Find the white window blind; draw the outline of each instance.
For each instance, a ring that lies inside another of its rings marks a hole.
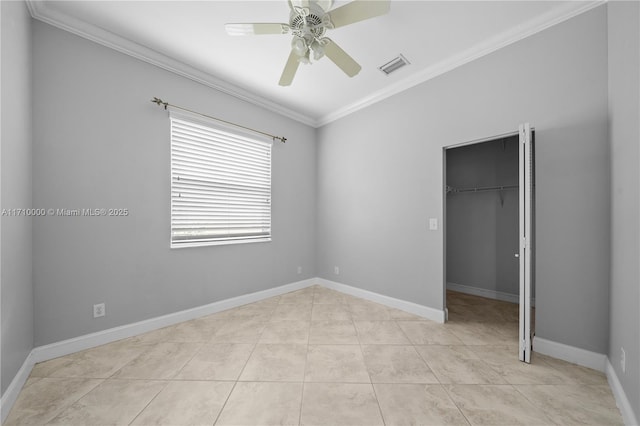
[[[171,247],[241,243],[271,240],[271,155],[272,141],[225,125],[171,112]]]

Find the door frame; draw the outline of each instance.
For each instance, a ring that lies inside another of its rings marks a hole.
[[[447,177],[447,151],[451,149],[493,141],[499,139],[511,137],[520,136],[520,130],[517,126],[514,131],[512,131],[498,135],[447,145],[442,147],[442,217],[443,241],[443,263],[442,267],[443,273],[443,306],[445,317],[445,322],[449,320],[446,292],[447,288],[447,195],[446,187]],[[531,126],[530,129],[532,136],[532,140],[534,139],[535,127]],[[533,164],[535,164],[535,150],[533,150],[532,155]],[[535,229],[535,212],[533,215],[533,224],[532,228]],[[523,307],[522,301],[519,305],[519,312]],[[523,324],[519,320],[519,331]],[[522,166],[523,165],[519,164],[519,175]],[[520,346],[520,337],[518,337],[518,343]],[[536,196],[532,192],[532,197]],[[519,274],[523,273],[519,271]]]
[[[532,320],[532,290],[534,283],[534,253],[535,246],[534,223],[535,211],[534,206],[535,200],[534,189],[535,177],[534,144],[534,130],[527,121],[519,126],[519,233],[519,282],[519,360],[530,364],[531,358],[533,333]]]

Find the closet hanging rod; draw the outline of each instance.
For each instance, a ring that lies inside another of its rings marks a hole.
[[[452,192],[456,193],[477,192],[494,191],[511,189],[515,189],[519,188],[519,185],[509,185],[505,186],[496,186],[486,187],[464,188],[455,188],[451,186],[446,186],[446,193],[452,193]]]

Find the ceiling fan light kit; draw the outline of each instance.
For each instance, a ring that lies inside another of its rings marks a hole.
[[[360,72],[361,66],[333,41],[325,36],[327,30],[344,26],[388,13],[391,0],[369,1],[356,0],[330,11],[332,0],[289,0],[290,15],[288,24],[280,23],[236,23],[226,24],[225,28],[228,34],[233,36],[246,35],[281,34],[292,33],[291,51],[279,82],[280,86],[288,86],[293,82],[299,63],[311,64],[311,56],[316,61],[326,56],[333,62],[346,74],[351,78]]]

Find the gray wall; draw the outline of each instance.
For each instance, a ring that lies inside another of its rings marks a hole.
[[[514,255],[518,250],[519,220],[519,207],[518,188],[499,191],[449,193],[446,198],[446,276],[447,282],[518,296],[519,292],[519,261]],[[508,138],[450,149],[446,150],[446,184],[455,188],[465,188],[503,186],[517,186],[519,165],[518,137]]]
[[[24,2],[0,2],[1,28],[1,139],[0,187],[2,209],[27,208],[32,207],[32,136],[31,123],[32,109],[31,86],[31,19]],[[32,219],[26,216],[2,216],[1,220],[1,262],[0,266],[1,298],[1,361],[1,390],[3,394],[33,347],[34,339],[32,261]]]
[[[614,1],[608,3],[609,85],[609,105],[611,160],[611,310],[610,337],[608,355],[629,399],[634,406],[636,418],[640,419],[640,342],[639,287],[638,278],[640,274],[639,263],[640,252],[639,245],[640,232],[639,225],[640,212],[639,205],[639,151],[640,132],[639,128],[640,110],[639,87],[640,63],[640,8],[638,2],[622,2]],[[626,373],[622,372],[620,361],[622,346],[626,351]]]
[[[297,281],[315,276],[316,165],[314,129],[40,22],[34,24],[34,94],[38,100],[34,105],[34,205],[44,208],[129,208],[129,217],[48,217],[36,220],[34,228],[35,344],[41,345]],[[169,250],[169,121],[166,113],[149,101],[154,95],[172,103],[287,137],[287,144],[274,144],[272,187],[272,242]],[[106,302],[106,318],[92,319],[92,304]],[[297,275],[297,265],[303,266],[303,274]]]
[[[606,6],[602,6],[567,21],[321,128],[318,133],[318,276],[439,309],[443,308],[443,232],[428,230],[428,217],[443,217],[443,147],[517,131],[518,124],[527,121],[536,127],[537,264],[536,277],[537,336],[600,353],[608,351],[609,237],[609,158],[607,126],[607,27]],[[340,266],[340,276],[333,274],[334,265]]]

